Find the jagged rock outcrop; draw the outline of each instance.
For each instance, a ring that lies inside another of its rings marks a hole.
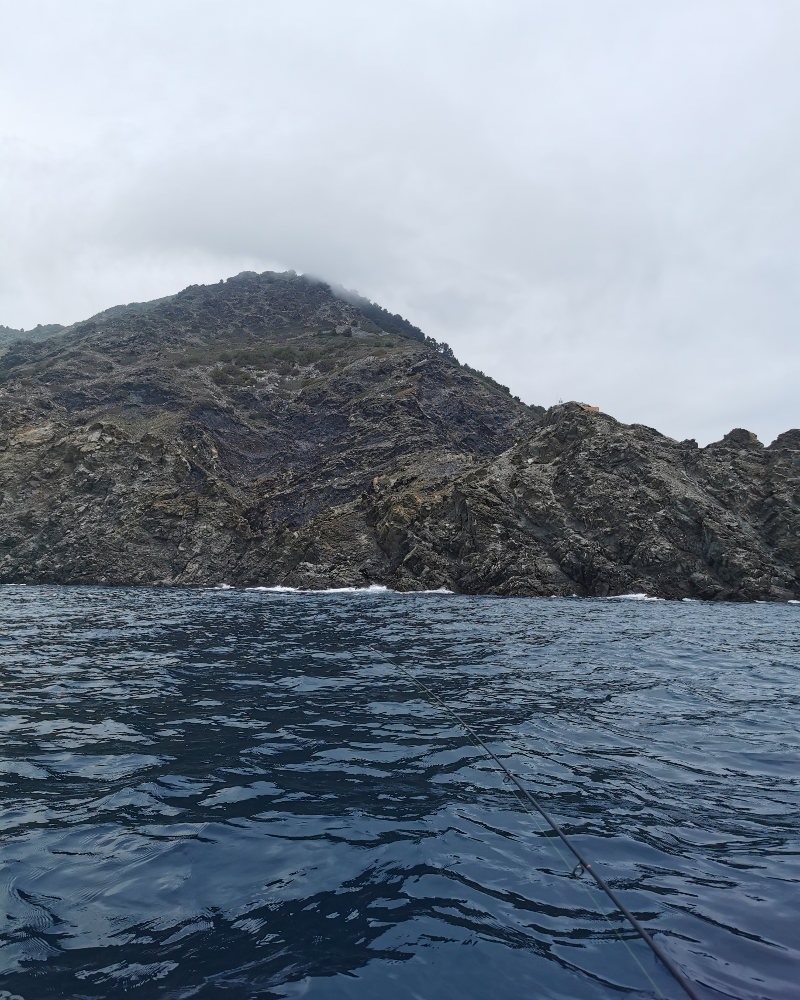
[[[15,342],[0,360],[0,582],[200,585],[227,584],[321,587],[383,583],[400,589],[445,588],[472,593],[604,595],[637,591],[674,598],[783,600],[800,597],[800,431],[787,431],[766,449],[748,431],[736,430],[704,449],[572,404],[529,408],[488,378],[456,363],[448,349],[370,303],[290,273],[240,276],[215,286],[194,286],[164,300],[112,309],[38,343]]]
[[[693,442],[676,442],[647,427],[622,425],[608,415],[589,412],[574,402],[549,409],[535,431],[500,456],[450,480],[424,484],[416,477],[376,483],[372,515],[380,538],[391,541],[395,552],[397,583],[419,578],[465,590],[509,594],[556,594],[605,595],[639,591],[671,598],[786,600],[800,589],[800,452],[793,437],[785,434],[766,450],[748,432],[734,431],[717,444],[699,450]]]

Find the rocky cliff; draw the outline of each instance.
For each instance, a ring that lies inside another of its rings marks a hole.
[[[294,274],[247,274],[213,286],[194,286],[164,300],[115,308],[40,341],[15,341],[0,359],[0,582],[204,585],[219,583],[321,587],[382,583],[401,589],[439,588],[475,593],[604,595],[637,591],[674,598],[786,600],[800,595],[800,431],[789,431],[767,448],[741,429],[704,449],[569,403],[548,410],[526,406],[490,379],[457,363],[449,350],[370,302]]]

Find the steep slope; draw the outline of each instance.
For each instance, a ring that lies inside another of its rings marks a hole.
[[[473,458],[497,455],[534,424],[541,409],[527,407],[491,381],[461,367],[448,352],[407,323],[358,298],[345,301],[327,285],[290,274],[247,274],[213,286],[194,286],[163,300],[111,309],[46,341],[15,344],[0,360],[1,507],[0,579],[73,582],[206,583],[229,577],[255,579],[268,571],[283,538],[327,509],[357,499],[377,475],[390,471],[400,458],[449,462],[454,469]]]
[[[721,441],[700,450],[693,440],[679,443],[641,425],[628,426],[574,403],[551,408],[533,432],[500,456],[459,475],[430,481],[410,465],[406,475],[377,479],[369,499],[369,519],[384,550],[391,553],[391,581],[402,588],[417,580],[468,592],[599,595],[641,592],[670,598],[780,600],[800,597],[800,430],[785,433],[766,449],[748,431],[734,430]]]
[[[220,583],[322,587],[384,583],[400,589],[445,588],[471,593],[608,595],[636,591],[673,598],[786,600],[800,598],[800,431],[789,431],[766,449],[747,431],[737,430],[704,449],[571,403],[546,411],[524,405],[491,380],[457,363],[449,352],[407,322],[358,297],[292,274],[247,274],[213,286],[195,286],[156,302],[116,307],[43,341],[14,344],[0,360],[0,582],[37,582],[196,585]]]

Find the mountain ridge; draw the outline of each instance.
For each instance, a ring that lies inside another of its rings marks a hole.
[[[316,587],[383,583],[401,590],[448,588],[469,593],[603,595],[638,590],[673,598],[785,600],[800,597],[800,431],[788,431],[766,448],[742,428],[703,448],[571,403],[545,409],[527,406],[490,378],[457,362],[451,350],[370,301],[292,272],[245,272],[216,285],[195,285],[152,302],[113,307],[38,341],[14,342],[0,360],[0,582],[210,585],[219,583]]]

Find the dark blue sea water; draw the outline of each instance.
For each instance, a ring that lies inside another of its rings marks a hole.
[[[675,603],[622,600],[524,600],[374,593],[312,595],[270,592],[0,587],[2,841],[0,845],[0,997],[331,998],[588,998],[684,996],[680,988],[587,876],[572,877],[573,860],[537,814],[527,812],[489,759],[439,707],[426,702],[405,671],[411,671],[458,711],[525,782],[705,998],[795,998],[800,996],[800,606]]]

